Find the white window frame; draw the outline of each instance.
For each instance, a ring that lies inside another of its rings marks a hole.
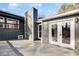
[[[59,46],[67,47],[67,48],[72,48],[72,49],[75,49],[75,21],[74,18],[62,19],[62,20],[54,20],[54,21],[51,21],[49,22],[49,42],[50,44],[54,44],[54,42],[51,41],[51,37],[50,37],[51,35],[50,34],[51,33],[50,30],[51,30],[51,24],[56,23],[60,24],[61,22],[69,22],[69,21],[72,21],[73,24],[71,24],[71,28],[74,28],[71,30],[72,33],[71,33],[72,35],[71,35],[71,39],[70,40],[72,41],[70,42],[71,43],[70,46],[66,44],[61,43],[61,41],[58,43],[54,45],[59,45]],[[58,37],[58,41],[60,39],[62,40],[63,39]],[[61,29],[61,28],[58,28]],[[61,32],[59,31],[59,32]],[[63,21],[62,20],[63,20]],[[58,34],[59,35],[59,34]],[[72,39],[72,40],[71,39]]]
[[[41,39],[42,37],[42,25],[43,24],[38,24],[38,39]],[[41,37],[39,37],[39,31],[40,33],[39,29],[39,26],[41,25]]]

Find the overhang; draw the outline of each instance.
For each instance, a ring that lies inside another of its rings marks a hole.
[[[43,21],[49,20],[62,17],[70,16],[74,15],[79,14],[79,9],[73,11],[71,11],[64,13],[53,16],[47,17],[40,19],[38,19],[37,23],[39,23]]]
[[[14,14],[11,13],[6,11],[0,10],[0,15],[3,16],[9,17],[21,20],[24,20],[24,18],[25,17],[21,16]]]

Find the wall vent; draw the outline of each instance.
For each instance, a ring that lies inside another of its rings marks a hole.
[[[23,39],[23,35],[18,35],[18,39]]]

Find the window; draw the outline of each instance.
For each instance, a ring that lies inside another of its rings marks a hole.
[[[38,38],[41,38],[42,34],[41,36],[42,32],[41,33],[42,30],[42,26],[40,25],[38,25]]]
[[[2,17],[0,17],[0,28],[5,28],[5,19]]]
[[[4,18],[2,17],[0,17],[0,22],[5,22]]]
[[[19,20],[12,19],[8,18],[7,21],[6,28],[13,29],[19,29]]]
[[[41,25],[39,25],[39,37],[41,37]]]

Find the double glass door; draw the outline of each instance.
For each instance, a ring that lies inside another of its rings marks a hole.
[[[73,48],[74,50],[74,30],[73,21],[65,21],[63,22],[52,22],[49,27],[49,42],[52,44],[59,45],[64,47]]]

